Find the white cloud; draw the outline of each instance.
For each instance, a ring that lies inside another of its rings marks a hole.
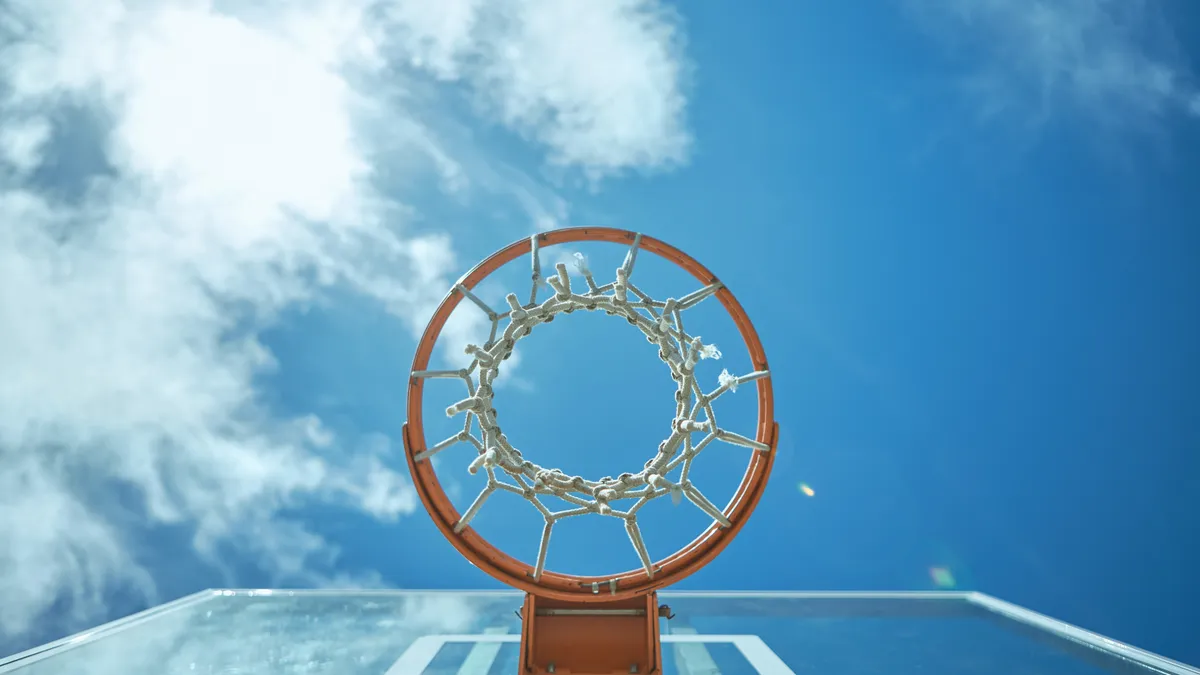
[[[1182,56],[1175,46],[1175,38],[1159,4],[1137,0],[965,0],[953,3],[908,0],[916,18],[956,48],[956,59],[970,53],[982,58],[983,67],[970,78],[970,90],[981,99],[985,115],[1013,115],[1038,121],[1066,114],[1113,127],[1151,124],[1170,114],[1198,115],[1193,102],[1199,94]]]
[[[513,166],[446,134],[448,114],[421,87],[465,86],[481,111],[537,144],[552,163],[598,177],[635,169],[671,167],[686,158],[679,28],[665,10],[650,2],[589,3],[581,16],[547,2],[446,3],[313,0],[308,3],[94,0],[83,14],[68,0],[16,0],[0,18],[0,249],[0,593],[0,634],[20,635],[52,607],[67,607],[80,622],[104,617],[103,594],[119,587],[154,598],[154,570],[145,570],[132,545],[147,526],[169,524],[191,527],[194,549],[213,564],[231,548],[281,579],[340,583],[334,544],[278,514],[285,508],[317,501],[346,505],[386,521],[415,510],[416,500],[394,449],[360,447],[332,435],[315,416],[280,417],[264,404],[259,376],[279,366],[258,338],[280,313],[334,284],[376,298],[416,332],[460,270],[449,232],[414,232],[404,225],[413,207],[380,190],[381,177],[434,175],[453,196],[476,189],[513,200],[533,221],[566,220],[566,203]],[[97,123],[94,138],[62,125],[81,116]],[[136,504],[111,496],[132,489]]]
[[[613,0],[609,2],[566,3],[555,0],[505,0],[486,4],[476,0],[433,3],[394,3],[388,16],[408,37],[408,58],[445,79],[464,79],[474,84],[481,106],[515,129],[549,147],[551,162],[581,166],[595,179],[631,168],[669,168],[686,160],[691,140],[683,124],[685,63],[680,57],[683,37],[677,19],[666,6],[647,0]]]
[[[75,601],[68,606],[77,621],[91,620],[91,610],[100,605],[104,590],[120,585],[142,594],[152,593],[153,581],[129,554],[123,538],[113,525],[93,516],[88,507],[75,497],[62,456],[34,456],[31,452],[20,456],[5,451],[0,481],[0,526],[5,544],[0,550],[0,569],[4,570],[3,588],[5,599],[0,615],[0,633],[14,633],[25,629],[27,620],[44,610],[53,599],[65,594]]]
[[[43,147],[50,137],[52,129],[49,121],[43,117],[36,116],[27,118],[14,120],[0,129],[0,158],[19,174],[23,175],[36,168]]]

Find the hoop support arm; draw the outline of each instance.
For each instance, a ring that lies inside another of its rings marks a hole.
[[[522,627],[519,662],[521,675],[609,675],[635,673],[646,675],[660,675],[662,671],[660,617],[671,618],[669,607],[658,605],[656,591],[645,595],[601,603],[558,600],[527,593],[522,608]]]

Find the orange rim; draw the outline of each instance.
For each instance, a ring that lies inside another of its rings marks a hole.
[[[470,526],[455,534],[454,525],[461,517],[443,490],[430,461],[416,462],[414,458],[427,448],[422,417],[424,378],[410,376],[407,410],[408,421],[402,430],[407,462],[421,501],[445,537],[473,564],[504,583],[533,594],[566,600],[603,602],[646,594],[687,577],[708,563],[736,536],[758,503],[773,466],[778,430],[773,413],[773,392],[770,376],[757,380],[758,414],[756,440],[770,447],[768,452],[753,451],[746,474],[723,513],[732,524],[725,528],[714,522],[689,544],[653,565],[653,578],[640,568],[614,575],[584,576],[557,573],[546,569],[536,581],[532,578],[533,566],[512,557],[492,545]],[[436,310],[418,344],[411,371],[425,371],[444,325],[465,295],[453,288]],[[554,245],[588,241],[632,244],[636,234],[616,228],[567,228],[537,235],[539,249]],[[715,295],[735,322],[749,352],[755,370],[769,370],[763,346],[747,314],[730,291],[723,287]],[[667,243],[642,234],[638,250],[654,253],[678,265],[706,286],[718,279],[699,262]],[[459,283],[469,291],[506,263],[531,253],[530,238],[511,243],[474,267]],[[616,592],[611,591],[610,582],[616,579]]]

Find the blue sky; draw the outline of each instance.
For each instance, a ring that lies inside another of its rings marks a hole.
[[[768,348],[782,433],[773,481],[750,524],[720,558],[680,586],[692,589],[930,589],[930,567],[948,567],[959,583],[1187,662],[1200,662],[1189,627],[1200,623],[1197,399],[1200,190],[1200,97],[1195,78],[1200,17],[1190,4],[1098,0],[936,3],[604,3],[581,9],[553,2],[361,3],[105,2],[91,22],[72,21],[68,3],[13,2],[3,30],[0,204],[0,478],[0,645],[5,653],[207,586],[384,586],[415,588],[496,587],[448,546],[416,502],[398,444],[413,344],[433,306],[463,270],[501,246],[550,226],[608,225],[644,232],[679,246],[714,270],[746,306]],[[497,398],[507,433],[531,458],[593,477],[640,467],[667,428],[671,389],[651,349],[621,321],[575,314],[530,336]],[[620,532],[591,522],[555,533],[550,567],[598,573],[637,565]],[[531,507],[516,500],[491,503],[478,528],[506,549],[532,560],[539,533]],[[659,558],[705,524],[688,504],[646,514]],[[701,377],[747,365],[719,312],[704,306],[694,321],[726,354]],[[700,470],[721,504],[747,453],[724,447]],[[448,451],[439,471],[462,509],[479,489],[460,450]],[[648,260],[639,283],[666,296],[693,288]],[[600,279],[612,275],[621,251],[584,248]],[[465,316],[438,358],[449,358],[478,326]],[[735,422],[750,420],[750,396],[740,390],[726,401]],[[498,306],[506,287],[487,288]]]

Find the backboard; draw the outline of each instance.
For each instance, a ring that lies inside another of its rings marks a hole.
[[[137,675],[240,673],[246,675],[333,673],[352,675],[509,675],[518,671],[521,592],[442,591],[300,591],[216,590],[202,592],[48,645],[0,661],[0,673],[26,675],[70,674]],[[662,592],[659,597],[673,609],[674,619],[662,619],[663,672],[691,675],[824,673],[830,675],[904,672],[1053,675],[1172,673],[1198,675],[1200,671],[1088,632],[982,594],[949,592],[855,593],[714,593]]]

